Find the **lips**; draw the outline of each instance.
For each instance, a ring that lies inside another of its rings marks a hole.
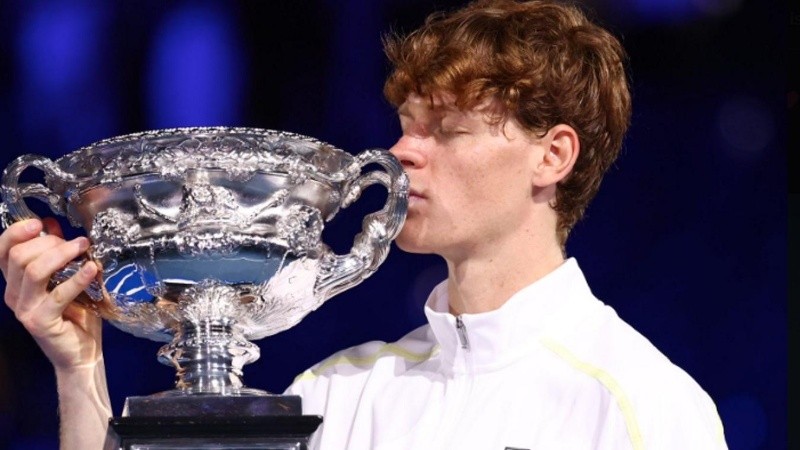
[[[414,189],[409,190],[408,201],[409,206],[412,206],[426,199],[426,196],[419,191],[418,191]]]

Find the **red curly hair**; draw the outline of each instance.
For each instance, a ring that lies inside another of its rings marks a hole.
[[[438,92],[454,93],[456,106],[466,111],[493,96],[504,106],[504,119],[511,115],[527,130],[542,136],[556,124],[567,124],[575,129],[581,142],[581,151],[570,175],[559,183],[553,207],[558,216],[557,235],[562,246],[598,189],[603,176],[618,155],[630,120],[631,100],[625,67],[626,55],[619,41],[609,32],[592,22],[575,6],[548,1],[480,0],[449,14],[436,13],[428,17],[422,27],[405,36],[389,36],[384,39],[385,51],[394,68],[384,86],[385,97],[397,107],[412,93],[429,97]]]

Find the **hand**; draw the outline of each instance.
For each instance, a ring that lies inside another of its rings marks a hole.
[[[86,262],[76,274],[50,291],[48,286],[51,276],[71,261],[86,251],[89,245],[89,240],[83,236],[66,242],[58,224],[54,219],[45,219],[44,223],[35,219],[14,223],[0,237],[0,267],[6,280],[5,302],[14,312],[16,317],[34,338],[57,371],[74,369],[93,365],[102,359],[101,340],[101,319],[86,309],[72,302],[94,279],[98,269],[92,261]],[[48,231],[47,235],[39,235],[45,225]]]

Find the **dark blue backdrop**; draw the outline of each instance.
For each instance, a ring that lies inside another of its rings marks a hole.
[[[586,3],[620,36],[630,53],[634,103],[633,123],[622,154],[569,243],[568,252],[579,259],[596,294],[689,373],[707,390],[717,403],[731,449],[786,449],[786,247],[785,88],[781,61],[787,12],[770,2],[732,0],[609,0]],[[57,157],[101,138],[147,129],[195,125],[232,125],[282,129],[314,136],[355,153],[369,147],[389,147],[400,132],[392,109],[380,94],[387,67],[380,45],[381,34],[393,29],[410,30],[434,9],[456,6],[456,1],[365,0],[288,2],[165,2],[150,0],[123,2],[4,1],[1,7],[0,135],[4,136],[0,167],[24,152]],[[379,272],[359,286],[326,303],[294,329],[260,341],[262,359],[246,368],[245,380],[253,386],[281,392],[301,370],[339,349],[373,339],[394,340],[424,321],[421,306],[429,289],[446,275],[438,258],[405,254],[395,249]],[[0,308],[0,449],[56,448],[57,442],[55,382],[48,362],[6,307]],[[154,360],[158,345],[106,327],[105,342],[111,397],[117,414],[125,397],[170,389],[174,372]],[[369,192],[350,215],[341,215],[324,233],[334,249],[347,250],[364,214],[380,205],[381,193]],[[789,104],[796,109],[796,93]]]

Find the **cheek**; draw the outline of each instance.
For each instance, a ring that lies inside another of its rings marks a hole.
[[[523,162],[517,152],[508,147],[495,148],[492,153],[486,152],[477,152],[473,155],[460,154],[461,158],[448,160],[439,160],[431,174],[433,180],[437,181],[437,190],[443,191],[448,199],[446,209],[463,217],[463,209],[470,208],[474,214],[483,215],[500,209],[517,208],[522,205],[518,204],[530,196],[530,180]],[[499,152],[507,153],[502,159],[497,157]]]
[[[510,194],[514,193],[515,191],[526,190],[523,186],[527,185],[527,180],[526,175],[519,164],[499,165],[486,165],[475,171],[471,177],[465,178],[464,182],[466,190],[482,192],[485,196],[499,200]]]

